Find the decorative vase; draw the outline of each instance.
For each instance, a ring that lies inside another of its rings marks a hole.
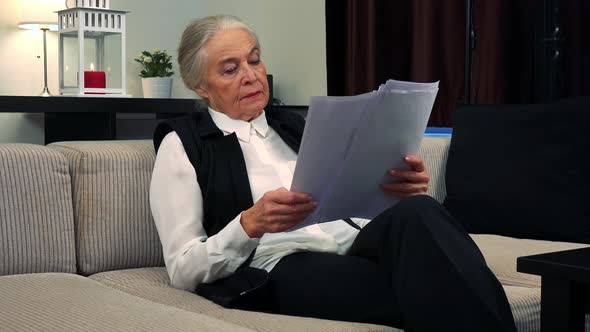
[[[171,98],[172,86],[172,77],[151,77],[149,78],[142,78],[142,84],[143,94],[144,98]]]

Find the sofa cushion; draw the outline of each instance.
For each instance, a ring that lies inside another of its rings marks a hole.
[[[579,248],[589,246],[584,244],[523,239],[519,239],[495,235],[472,234],[471,236],[484,256],[488,265],[503,285],[510,285],[530,287],[540,287],[540,276],[516,272],[516,263],[517,257]]]
[[[200,314],[142,299],[106,286],[82,276],[70,274],[46,273],[0,277],[0,326],[3,331],[189,331],[236,331],[247,332],[252,330]]]
[[[495,234],[515,237],[570,242],[590,243],[590,206],[587,202],[587,191],[590,186],[590,158],[583,157],[590,147],[590,96],[553,103],[530,105],[478,105],[458,109],[455,113],[453,135],[449,152],[446,177],[447,196],[444,204],[453,215],[459,219],[470,233]]]
[[[73,212],[71,197],[71,183],[67,162],[62,155],[43,146],[27,144],[0,144],[0,275],[47,272],[67,272],[72,273],[76,271]]]
[[[66,142],[53,143],[47,146],[63,153],[69,162],[73,188],[73,198],[79,273],[87,275],[103,271],[138,267],[163,266],[162,249],[150,211],[148,193],[152,170],[155,159],[155,155],[152,142],[147,140],[136,141]]]
[[[144,268],[118,271],[104,272],[89,277],[103,284],[139,297],[156,302],[169,305],[189,311],[205,314],[222,320],[226,322],[246,327],[260,332],[339,331],[393,332],[401,330],[390,327],[378,325],[345,322],[262,313],[230,309],[226,309],[193,293],[172,288],[165,268]]]
[[[122,271],[106,272],[90,276],[90,278],[108,286],[145,299],[204,314],[222,319],[229,322],[248,327],[257,331],[272,332],[290,331],[294,332],[303,331],[398,331],[402,330],[378,325],[340,322],[310,318],[293,317],[236,310],[225,309],[195,294],[182,290],[171,288],[166,270],[162,268],[145,268]],[[519,332],[530,332],[539,331],[540,321],[540,289],[536,288],[513,286],[504,286],[515,320]]]

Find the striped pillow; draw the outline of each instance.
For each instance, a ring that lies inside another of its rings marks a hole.
[[[52,272],[76,273],[73,212],[71,196],[71,181],[66,160],[62,155],[43,146],[27,144],[0,144],[0,275]]]
[[[427,194],[441,203],[443,202],[446,195],[445,179],[444,179],[446,164],[450,143],[450,137],[424,137],[421,145],[418,154],[423,160],[426,167],[429,173],[430,180]]]
[[[163,266],[162,249],[149,207],[149,187],[155,156],[154,149],[151,141],[141,141],[60,142],[47,145],[51,148],[62,152],[69,161],[72,176],[74,212],[79,274],[88,275],[104,271],[142,267]]]

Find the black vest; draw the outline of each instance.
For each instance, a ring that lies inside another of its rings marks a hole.
[[[164,137],[171,131],[175,131],[180,138],[189,159],[196,171],[198,181],[203,195],[204,227],[208,237],[216,234],[241,212],[250,208],[253,204],[249,182],[243,154],[235,133],[225,136],[213,121],[209,113],[205,111],[192,114],[188,116],[163,122],[157,126],[154,136],[154,145],[157,152]],[[265,111],[268,123],[288,145],[293,151],[298,152],[305,123],[302,117],[292,112],[269,110]]]
[[[188,157],[196,172],[198,181],[203,195],[203,205],[204,215],[203,226],[208,236],[215,235],[240,213],[253,205],[250,186],[243,154],[235,133],[225,136],[215,124],[207,111],[201,111],[181,118],[168,120],[159,124],[154,132],[154,147],[157,152],[164,137],[173,130],[180,138]],[[263,293],[267,291],[265,285],[269,275],[263,270],[247,267],[250,259],[241,268],[229,277],[221,279],[209,284],[200,284],[197,288],[197,293],[225,307],[235,307],[253,310],[265,311],[265,302]],[[265,112],[269,126],[273,128],[291,149],[298,153],[305,122],[302,117],[292,112],[267,109]],[[244,296],[256,293],[260,296]]]

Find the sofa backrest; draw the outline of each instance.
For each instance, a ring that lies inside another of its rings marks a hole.
[[[51,149],[61,152],[65,157],[69,165],[73,198],[73,213],[74,217],[78,273],[88,275],[104,271],[151,266],[163,266],[162,249],[151,214],[149,204],[149,185],[155,157],[152,142],[148,140],[134,141],[60,142],[47,145]],[[422,157],[429,171],[431,180],[428,193],[442,203],[445,196],[444,173],[450,138],[425,137],[418,154]]]
[[[423,159],[430,176],[430,181],[427,194],[435,198],[438,202],[442,203],[446,195],[445,177],[446,165],[450,143],[450,137],[424,137],[418,155]]]
[[[74,231],[74,224],[70,178],[67,161],[62,154],[43,146],[27,144],[0,144],[0,275],[52,272],[76,273],[76,265]]]
[[[155,266],[163,266],[162,249],[149,207],[149,187],[153,165],[155,160],[155,153],[151,140],[139,141],[91,141],[63,142],[51,143],[48,147],[63,154],[68,161],[72,180],[72,186],[78,272],[84,276],[104,271]]]

